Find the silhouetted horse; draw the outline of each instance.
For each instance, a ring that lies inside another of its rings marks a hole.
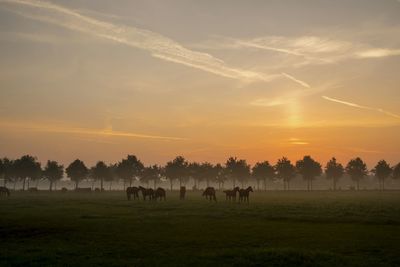
[[[138,187],[127,187],[126,190],[127,199],[130,200],[131,200],[131,195],[133,195],[133,198],[134,200],[139,199],[139,193],[138,195],[139,189]]]
[[[31,187],[27,189],[29,190],[27,191],[32,192],[38,192],[39,191],[37,187]]]
[[[61,190],[61,192],[67,192],[68,190],[66,187],[62,187]]]
[[[150,188],[147,189],[141,186],[139,186],[139,190],[141,191],[143,196],[143,200],[147,200],[146,199],[148,195],[150,201],[151,200],[154,198],[154,190]]]
[[[253,192],[253,190],[251,186],[247,187],[249,188],[244,189],[240,189],[239,192],[239,201],[242,202],[244,201],[245,202],[249,203],[249,193],[252,192]]]
[[[186,187],[185,186],[181,186],[180,189],[180,200],[184,200],[185,198],[186,191]]]
[[[226,194],[226,200],[232,201],[231,200],[237,201],[236,200],[236,195],[238,191],[239,193],[239,187],[236,187],[232,190],[226,190],[222,191]]]
[[[204,196],[211,201],[212,200],[217,201],[216,198],[216,193],[214,188],[212,187],[207,187],[203,193],[202,196]]]
[[[8,197],[9,195],[10,197],[10,192],[6,187],[0,186],[0,196],[3,196],[4,195]]]
[[[160,201],[163,200],[165,201],[166,199],[166,191],[162,188],[158,187],[160,188],[157,188],[154,192],[154,198],[155,200],[160,199]]]

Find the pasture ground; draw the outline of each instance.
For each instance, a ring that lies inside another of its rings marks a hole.
[[[0,266],[201,266],[400,266],[400,192],[294,192],[257,192],[253,194],[249,205],[225,202],[221,192],[217,193],[218,203],[209,202],[200,197],[200,192],[187,192],[187,201],[178,201],[178,192],[167,192],[167,202],[126,201],[124,192],[82,193],[39,192],[35,193],[14,192],[9,199],[0,198]]]

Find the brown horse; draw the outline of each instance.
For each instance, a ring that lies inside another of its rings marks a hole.
[[[212,200],[217,201],[216,196],[216,192],[214,188],[212,187],[207,187],[203,193],[202,196],[204,196],[211,201]]]
[[[244,189],[240,189],[239,192],[239,202],[245,202],[249,203],[249,193],[252,192],[253,192],[253,190],[251,186],[247,187],[249,188]]]
[[[148,196],[150,201],[151,200],[154,198],[154,190],[150,188],[147,189],[141,186],[139,186],[139,190],[141,191],[143,196],[143,200],[146,200]]]
[[[0,196],[3,196],[4,195],[8,197],[10,196],[10,192],[9,189],[5,188],[7,187],[0,186]]]
[[[185,198],[186,191],[186,187],[185,186],[181,186],[180,189],[180,200],[184,200]]]
[[[127,199],[130,200],[131,200],[131,195],[133,195],[133,198],[134,200],[139,199],[139,193],[138,195],[139,189],[140,188],[134,187],[127,187],[126,190]]]
[[[166,199],[166,191],[162,188],[158,187],[160,188],[157,188],[154,192],[154,199],[156,200],[160,199],[160,201],[163,200],[165,201]]]
[[[236,195],[238,191],[239,193],[239,187],[236,187],[232,190],[226,190],[222,191],[226,194],[226,200],[232,201],[230,200],[232,200],[236,202]]]

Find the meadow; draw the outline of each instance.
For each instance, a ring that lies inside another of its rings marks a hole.
[[[375,266],[400,266],[400,191],[394,191],[343,191],[339,192],[321,191],[310,192],[298,191],[280,191],[256,192],[252,194],[249,204],[230,203],[225,201],[222,192],[217,193],[218,203],[209,202],[201,197],[201,192],[187,192],[187,200],[179,201],[178,192],[167,192],[167,202],[127,201],[123,191],[97,193],[53,192],[12,192],[10,198],[0,198],[0,266],[7,266]]]

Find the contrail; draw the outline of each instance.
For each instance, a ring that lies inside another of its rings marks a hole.
[[[358,104],[345,101],[333,98],[326,96],[322,96],[323,99],[333,102],[361,109],[376,111],[395,118],[400,119],[400,115],[390,112],[380,108],[376,108],[367,106],[360,105]]]
[[[305,82],[298,79],[288,74],[283,72],[282,75],[291,80],[297,83],[306,88],[311,88],[311,86]]]
[[[129,132],[119,131],[115,131],[108,129],[103,130],[101,129],[95,129],[81,128],[71,127],[55,126],[43,124],[34,124],[18,123],[14,123],[0,122],[1,127],[16,128],[40,132],[55,133],[75,134],[84,135],[98,136],[111,137],[126,137],[135,138],[150,139],[172,141],[181,141],[188,140],[187,138],[166,136],[143,134]]]
[[[269,81],[283,76],[278,74],[269,75],[230,67],[221,60],[209,54],[188,49],[171,39],[154,32],[134,27],[123,26],[98,20],[81,14],[71,9],[67,8],[48,2],[33,0],[0,0],[0,3],[5,3],[25,6],[41,10],[45,13],[38,16],[37,12],[30,12],[26,10],[20,11],[12,10],[13,12],[29,18],[42,21],[53,24],[72,30],[94,35],[94,36],[148,51],[153,56],[164,60],[173,62],[198,69],[224,77],[245,81]]]

